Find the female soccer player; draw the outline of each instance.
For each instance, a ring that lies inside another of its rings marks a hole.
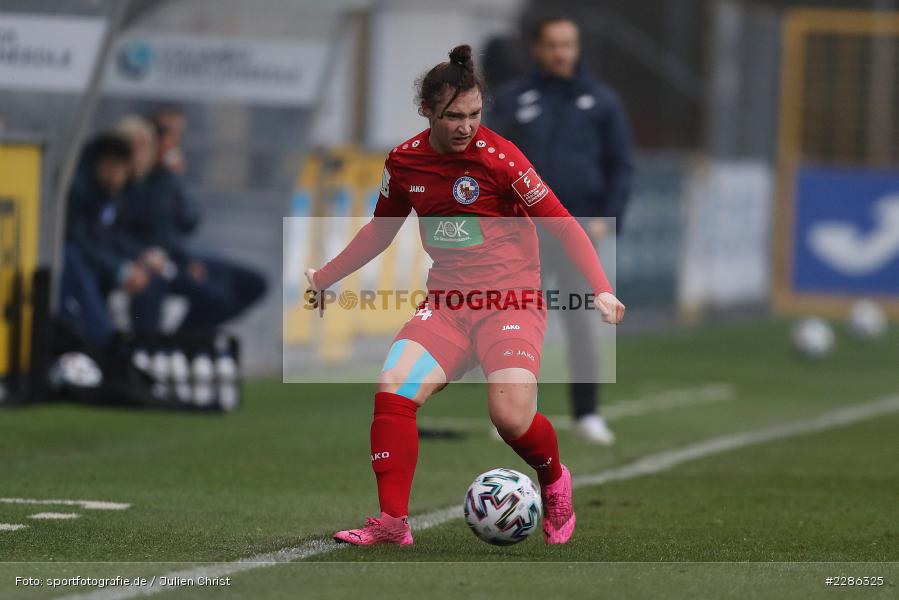
[[[369,262],[387,248],[413,208],[419,217],[423,245],[434,261],[428,277],[429,297],[395,337],[381,372],[371,428],[371,459],[377,482],[381,513],[362,528],[336,532],[337,541],[360,545],[414,543],[408,520],[408,504],[418,453],[416,413],[428,398],[479,362],[487,378],[489,416],[502,437],[537,473],[544,505],[543,536],[549,544],[567,543],[575,527],[570,471],[560,462],[556,434],[549,420],[536,411],[537,378],[546,318],[545,306],[532,294],[541,287],[536,231],[531,217],[537,217],[558,239],[593,289],[602,319],[615,325],[622,320],[625,308],[614,296],[589,238],[513,144],[480,124],[484,83],[474,70],[470,46],[464,45],[451,50],[448,61],[435,66],[419,81],[417,102],[430,127],[392,150],[386,161],[379,199],[372,218],[339,255],[319,270],[306,270],[312,290],[322,291]],[[449,290],[486,291],[487,307],[481,302],[451,307]],[[520,293],[511,310],[489,310],[501,307],[498,298],[512,292]]]

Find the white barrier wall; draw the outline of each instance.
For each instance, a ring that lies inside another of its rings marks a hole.
[[[514,26],[523,2],[519,0],[497,0],[486,6],[484,2],[464,1],[453,2],[425,0],[416,2],[405,0],[386,1],[374,9],[372,15],[369,55],[369,70],[366,145],[373,148],[391,147],[427,127],[425,120],[417,114],[414,102],[414,80],[436,64],[448,59],[448,53],[454,46],[466,43],[473,46],[476,56],[491,35],[508,31]]]
[[[705,308],[724,308],[767,303],[769,299],[770,283],[771,214],[773,193],[773,171],[766,163],[754,161],[717,161],[700,165],[691,172],[685,191],[685,219],[680,271],[679,304],[685,315],[695,314]]]

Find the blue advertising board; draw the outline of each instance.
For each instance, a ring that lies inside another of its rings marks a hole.
[[[793,295],[857,296],[864,295],[899,298],[899,172],[882,170],[805,167],[797,171],[794,201],[794,216],[790,233],[791,256],[790,273],[788,284]]]

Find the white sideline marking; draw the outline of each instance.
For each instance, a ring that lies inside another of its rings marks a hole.
[[[612,404],[603,408],[603,415],[606,420],[615,420],[627,417],[640,416],[650,413],[711,403],[733,401],[736,397],[735,389],[732,384],[722,383],[712,383],[692,388],[668,390],[640,399]]]
[[[0,531],[14,531],[26,528],[29,526],[22,524],[16,524],[0,523]]]
[[[77,513],[70,513],[48,512],[41,512],[29,516],[29,518],[34,519],[59,520],[66,520],[75,519],[81,516]]]
[[[0,498],[0,503],[9,504],[44,505],[54,505],[77,506],[87,510],[124,510],[130,508],[130,504],[100,501],[82,500],[46,500],[19,498]]]
[[[601,413],[606,421],[616,421],[624,418],[640,416],[661,411],[695,407],[701,405],[732,401],[736,399],[735,386],[725,383],[711,383],[690,388],[667,390],[636,399],[621,401],[603,407]],[[422,415],[419,419],[420,424],[426,427],[442,427],[467,431],[488,431],[492,428],[489,420],[482,417],[447,417]],[[566,415],[552,415],[547,416],[557,430],[570,430],[573,424],[571,417]]]
[[[773,426],[714,438],[680,448],[658,452],[621,467],[609,469],[593,475],[574,477],[574,486],[583,487],[630,479],[661,472],[682,464],[724,452],[773,441],[778,441],[858,423],[881,416],[899,412],[899,394],[867,403],[834,410],[815,417],[791,424]],[[317,539],[299,545],[229,563],[218,563],[168,574],[164,577],[194,580],[200,577],[222,577],[257,568],[273,566],[339,550],[348,546],[329,540]],[[66,597],[65,600],[121,600],[152,595],[179,587],[154,585],[140,588],[110,588]],[[410,519],[412,526],[419,531],[435,527],[462,516],[461,504]]]

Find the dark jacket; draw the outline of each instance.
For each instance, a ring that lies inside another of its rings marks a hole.
[[[619,231],[630,192],[633,168],[631,135],[625,111],[618,96],[611,88],[592,77],[581,64],[572,80],[563,80],[535,71],[529,76],[505,85],[496,92],[493,106],[486,118],[487,125],[517,145],[571,213],[578,217],[616,217]]]
[[[119,213],[121,209],[122,196],[111,196],[97,181],[95,160],[89,155],[81,159],[68,194],[66,229],[67,242],[76,246],[105,289],[117,287],[124,275],[124,267],[140,255],[144,247],[140,242],[123,230],[119,223]]]
[[[197,205],[188,193],[181,178],[167,169],[159,167],[149,173],[142,181],[133,183],[124,191],[125,200],[121,216],[121,223],[128,232],[148,246],[157,246],[163,248],[176,263],[182,265],[190,260],[191,253],[188,247],[188,237],[196,228],[200,221],[200,212]]]

